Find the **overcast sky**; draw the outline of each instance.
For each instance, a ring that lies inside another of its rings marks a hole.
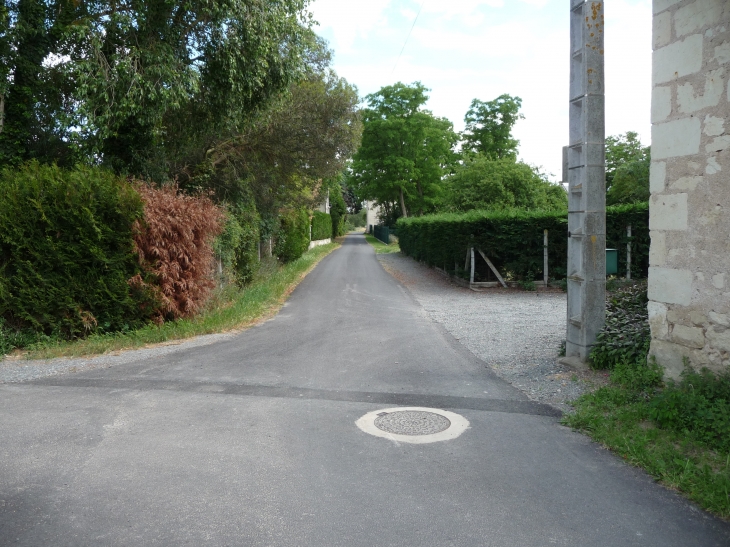
[[[463,129],[463,119],[472,99],[491,100],[505,93],[522,98],[524,119],[516,125],[514,133],[520,141],[520,159],[541,166],[558,181],[561,174],[561,148],[568,140],[569,0],[314,0],[310,7],[319,25],[317,32],[327,40],[334,51],[334,67],[339,75],[358,87],[361,97],[399,81],[406,83],[420,81],[431,89],[428,107],[436,115],[451,119],[457,131]],[[637,130],[645,144],[649,144],[650,135],[651,55],[651,0],[612,0],[606,4],[606,84],[607,136]]]

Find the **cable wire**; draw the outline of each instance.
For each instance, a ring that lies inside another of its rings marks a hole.
[[[391,72],[391,76],[392,76],[403,53],[418,19],[423,8],[427,0],[423,0],[420,6],[417,14],[407,36],[402,48]]]

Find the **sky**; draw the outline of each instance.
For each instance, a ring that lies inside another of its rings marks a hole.
[[[568,139],[569,27],[569,0],[314,0],[309,8],[319,24],[314,30],[327,40],[334,53],[334,70],[358,88],[361,97],[397,82],[409,83],[420,81],[431,90],[427,108],[436,115],[450,119],[458,132],[464,129],[464,117],[473,98],[488,102],[505,93],[522,98],[523,119],[516,124],[513,133],[520,142],[519,155],[521,160],[543,168],[555,182],[561,179],[562,147]],[[650,140],[651,56],[651,0],[613,0],[605,3],[606,135],[615,135],[629,131],[637,131],[643,143],[648,145]]]

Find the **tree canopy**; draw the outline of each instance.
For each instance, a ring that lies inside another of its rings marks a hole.
[[[606,205],[614,205],[648,200],[650,195],[649,186],[650,154],[650,148],[642,145],[636,132],[629,132],[623,134],[606,137]]]
[[[465,117],[465,130],[462,135],[463,141],[462,149],[466,152],[479,153],[494,159],[516,158],[519,141],[513,138],[512,130],[516,122],[524,117],[519,111],[522,102],[519,97],[514,97],[504,94],[491,101],[484,102],[474,98]]]
[[[448,178],[450,202],[454,209],[464,212],[474,209],[491,210],[516,208],[527,209],[567,209],[567,194],[560,185],[550,183],[545,177],[534,168],[522,162],[516,162],[510,158],[494,159],[480,154],[466,158],[453,175]]]
[[[450,121],[435,116],[423,107],[428,99],[427,90],[419,81],[409,85],[398,82],[366,97],[368,108],[362,110],[363,127],[362,144],[353,159],[350,182],[356,188],[361,199],[375,199],[387,209],[397,209],[401,216],[406,217],[410,214],[422,214],[432,211],[440,196],[443,177],[450,169],[455,159],[453,148],[457,139]]]
[[[311,33],[306,0],[204,0],[136,2],[130,0],[77,2],[73,0],[5,0],[0,15],[0,102],[4,107],[4,122],[0,128],[0,161],[7,163],[37,157],[42,161],[57,161],[64,154],[55,148],[77,149],[86,157],[106,164],[121,172],[158,176],[167,164],[169,152],[181,138],[189,139],[196,131],[240,125],[249,115],[283,90],[298,76]],[[185,118],[189,126],[184,135],[170,131],[173,119]]]

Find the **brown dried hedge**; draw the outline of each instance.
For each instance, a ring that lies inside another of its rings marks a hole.
[[[137,274],[129,283],[150,290],[158,302],[154,319],[158,322],[191,315],[205,302],[210,290],[215,284],[213,276],[214,259],[212,246],[215,237],[221,233],[224,214],[208,197],[181,194],[175,184],[159,188],[137,182],[136,187],[144,203],[144,221],[136,221],[134,227],[134,241],[141,265],[146,274],[144,278]]]

